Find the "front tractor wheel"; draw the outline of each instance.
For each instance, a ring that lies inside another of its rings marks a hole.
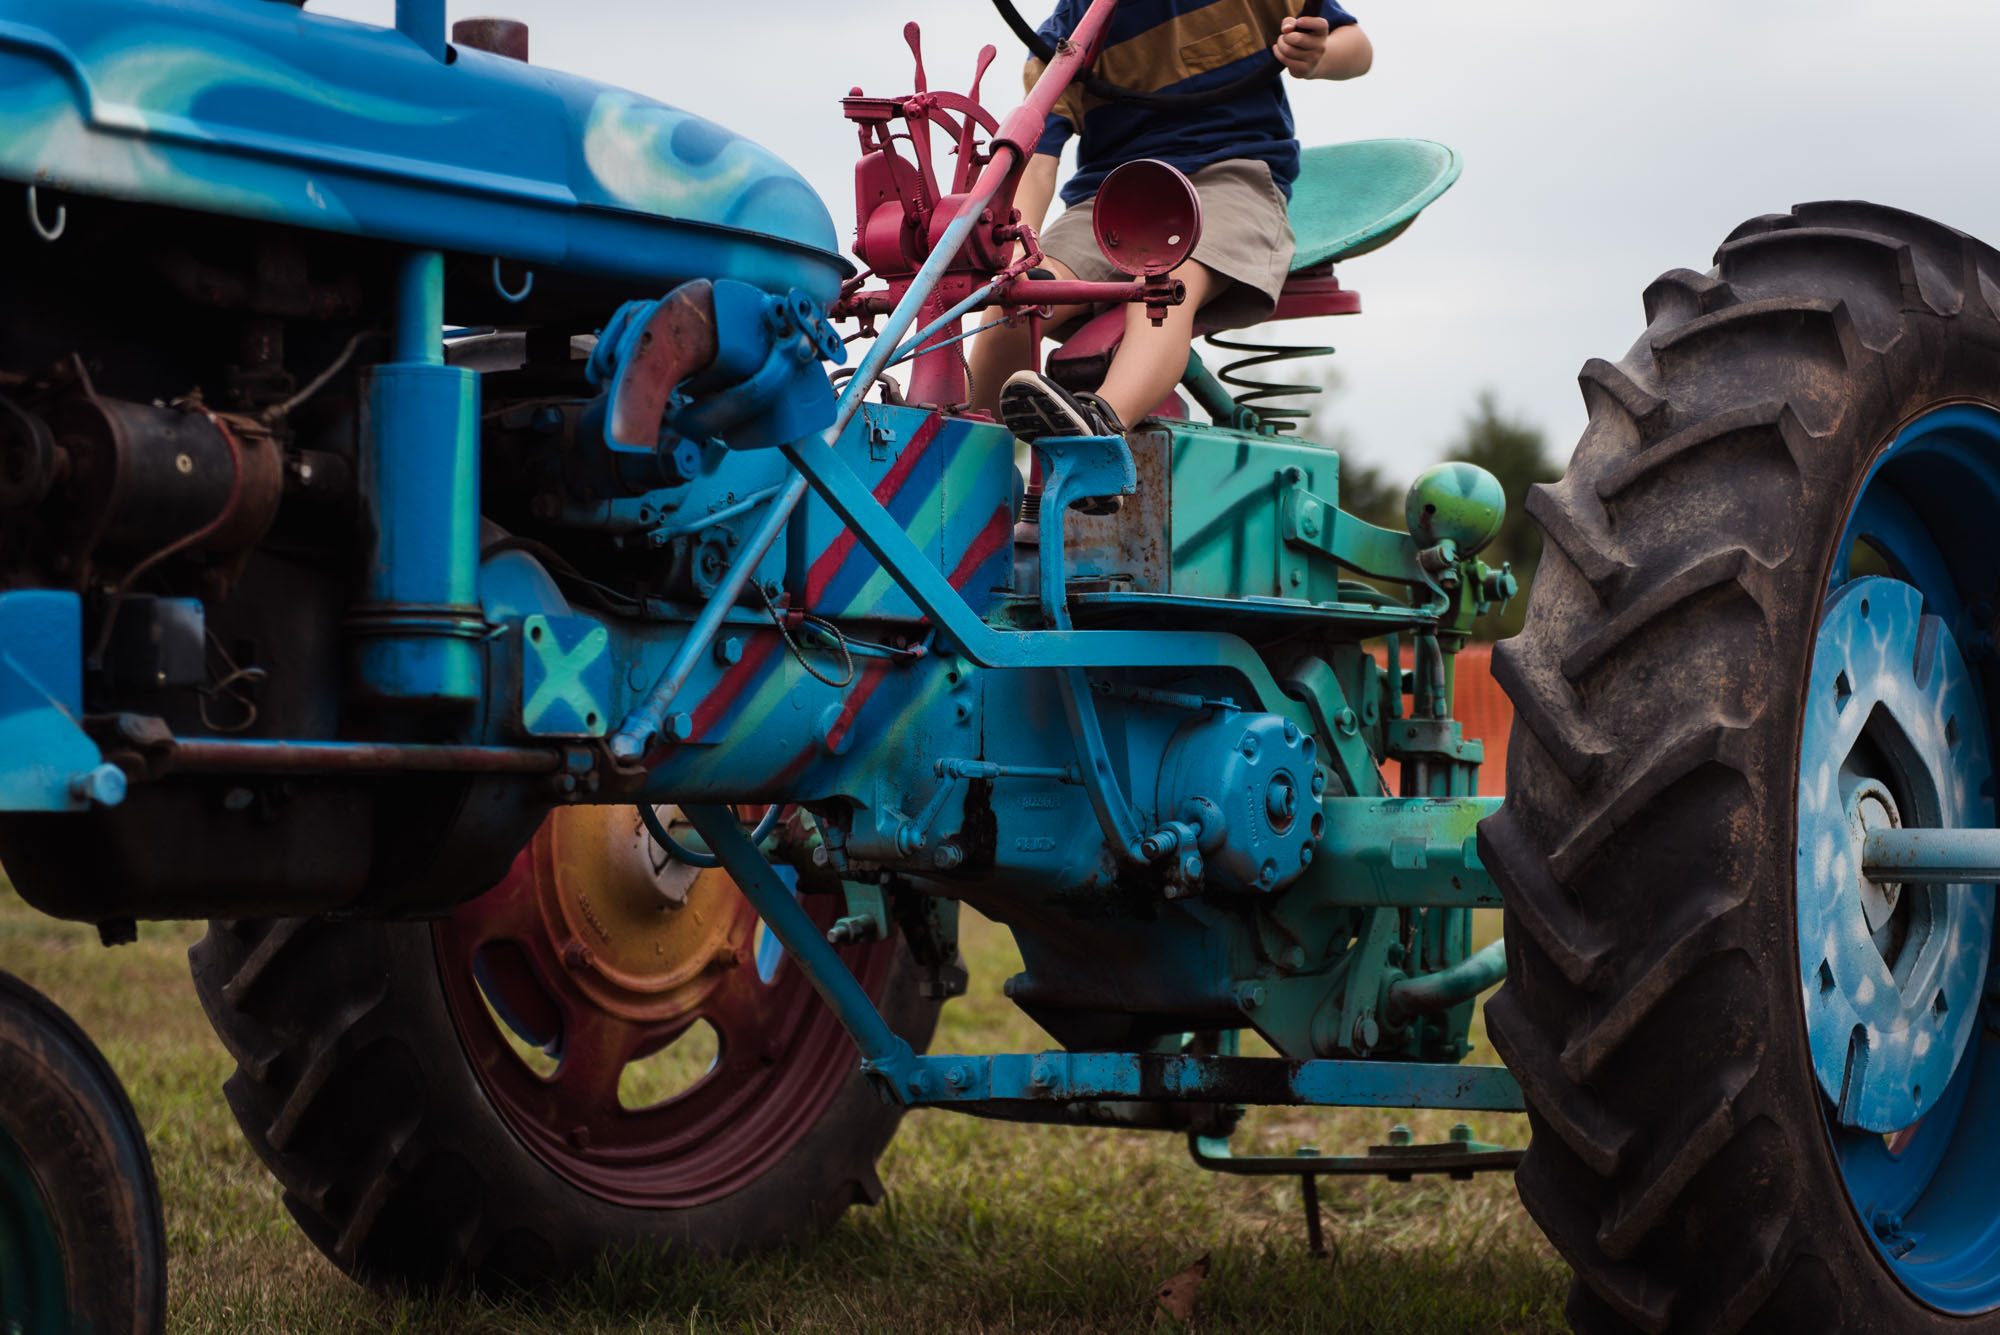
[[[2000,1027],[1993,1006],[1994,889],[1864,876],[1862,847],[1871,830],[1994,827],[1994,621],[2000,564],[2000,254],[1950,229],[1875,205],[1829,202],[1750,221],[1723,243],[1711,272],[1670,271],[1647,289],[1648,331],[1620,363],[1590,362],[1581,376],[1592,418],[1565,479],[1529,499],[1547,541],[1523,634],[1497,650],[1494,670],[1516,705],[1504,809],[1481,828],[1481,849],[1505,891],[1510,975],[1488,1010],[1490,1031],[1526,1093],[1534,1139],[1516,1180],[1525,1203],[1576,1271],[1568,1313],[1580,1331],[1959,1331],[2000,1329]]]
[[[630,808],[580,807],[554,811],[499,885],[437,924],[306,921],[216,923],[191,953],[198,991],[239,1067],[226,1086],[231,1107],[307,1235],[342,1269],[376,1284],[529,1283],[574,1273],[602,1255],[646,1246],[728,1252],[803,1240],[881,1190],[873,1167],[901,1116],[866,1085],[855,1047],[727,875],[669,860]],[[940,1005],[919,995],[919,972],[900,940],[845,948],[841,952],[897,1031],[922,1051]],[[803,897],[823,927],[835,918],[836,896]]]

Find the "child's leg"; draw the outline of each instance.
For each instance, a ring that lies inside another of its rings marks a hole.
[[[1030,341],[1027,323],[1024,319],[1014,325],[991,328],[972,339],[968,363],[972,384],[971,405],[974,410],[997,416],[1000,389],[1009,376],[1020,370],[1040,368],[1039,348]],[[1081,306],[1056,307],[1049,319],[1042,322],[1045,329],[1057,327],[1084,311]],[[1077,275],[1061,262],[1045,257],[1042,265],[1062,281],[1075,281]]]
[[[1099,392],[1124,423],[1133,424],[1157,407],[1178,384],[1186,368],[1197,310],[1229,282],[1198,262],[1189,259],[1172,273],[1186,285],[1186,301],[1167,309],[1165,323],[1153,327],[1142,304],[1134,303],[1126,307],[1125,333]]]

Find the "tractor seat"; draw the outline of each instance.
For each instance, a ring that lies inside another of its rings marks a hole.
[[[1358,313],[1359,294],[1342,288],[1331,272],[1332,264],[1376,250],[1401,235],[1424,209],[1454,184],[1462,168],[1457,153],[1444,144],[1419,139],[1376,139],[1304,149],[1288,212],[1296,243],[1294,261],[1271,320]],[[1095,388],[1123,336],[1124,309],[1113,307],[1077,325],[1049,359],[1049,375],[1064,383],[1079,378],[1082,388]],[[1197,318],[1196,337],[1216,331]]]

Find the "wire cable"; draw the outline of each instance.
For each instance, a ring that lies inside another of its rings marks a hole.
[[[844,634],[830,621],[810,613],[800,612],[802,623],[811,626],[830,638],[842,661],[844,674],[836,680],[820,672],[807,660],[801,647],[793,637],[786,623],[785,615],[773,602],[769,593],[760,582],[752,581],[790,652],[809,675],[834,689],[841,689],[851,684],[855,677],[855,665]]]
[[[690,849],[678,842],[669,832],[652,805],[641,803],[636,808],[643,824],[669,857],[686,865],[703,869],[714,869],[723,865],[716,855]],[[774,803],[767,808],[763,816],[751,833],[752,845],[761,845],[775,827],[782,807]]]

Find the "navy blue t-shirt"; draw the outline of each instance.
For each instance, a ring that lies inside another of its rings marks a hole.
[[[1142,158],[1158,158],[1189,174],[1221,160],[1241,158],[1265,160],[1279,189],[1289,198],[1299,167],[1299,146],[1282,74],[1223,104],[1198,109],[1167,111],[1102,101],[1074,82],[1059,99],[1036,146],[1039,153],[1057,154],[1072,135],[1081,133],[1076,171],[1061,189],[1062,200],[1073,206],[1094,195],[1105,176],[1120,164]],[[1193,93],[1225,85],[1263,66],[1284,18],[1304,12],[1307,0],[1120,0],[1091,73],[1111,83],[1148,92]],[[1089,0],[1058,0],[1055,12],[1038,30],[1051,45],[1070,34],[1089,7]],[[1318,12],[1334,29],[1357,21],[1334,0],[1323,0]],[[1026,77],[1031,85],[1043,62],[1031,58]]]

